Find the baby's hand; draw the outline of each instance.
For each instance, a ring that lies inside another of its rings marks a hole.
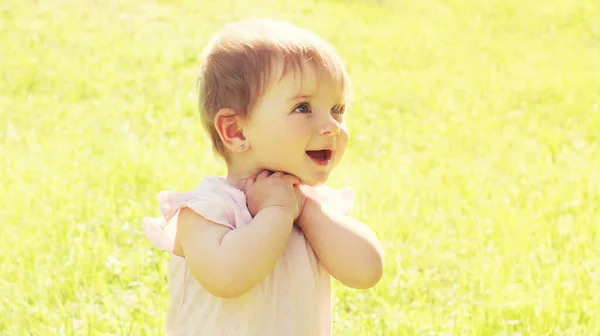
[[[287,174],[280,172],[273,173],[265,170],[256,176],[256,178],[251,178],[247,180],[242,189],[246,195],[248,208],[250,213],[253,217],[263,209],[270,207],[279,207],[293,214],[295,220],[298,217],[302,210],[305,198],[303,193],[297,187],[300,183],[299,179],[293,175]]]

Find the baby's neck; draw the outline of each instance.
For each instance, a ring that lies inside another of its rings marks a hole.
[[[260,173],[262,169],[254,167],[248,163],[244,164],[234,162],[230,162],[227,166],[227,173],[226,182],[236,188],[242,190],[244,185],[248,179],[255,176]]]

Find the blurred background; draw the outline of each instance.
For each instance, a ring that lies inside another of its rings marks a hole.
[[[347,117],[352,139],[343,163],[330,182],[333,187],[351,186],[358,195],[353,215],[373,227],[386,248],[386,272],[379,285],[368,291],[349,290],[334,282],[334,335],[600,335],[600,3],[596,0],[449,0],[445,1],[363,0],[290,1],[111,0],[2,0],[0,8],[0,191],[4,201],[0,215],[0,335],[160,335],[168,303],[166,281],[167,255],[152,249],[141,232],[141,217],[159,215],[156,196],[162,190],[190,190],[203,176],[224,174],[224,167],[212,154],[197,114],[195,85],[200,53],[211,35],[227,22],[257,16],[286,20],[316,32],[335,46],[345,61],[355,87],[355,101]]]

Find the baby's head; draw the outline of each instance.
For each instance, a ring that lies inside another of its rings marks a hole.
[[[349,136],[344,117],[351,86],[346,70],[333,47],[311,32],[284,22],[264,19],[253,19],[228,25],[215,35],[205,50],[199,81],[200,111],[204,126],[209,134],[215,151],[227,161],[230,175],[243,178],[262,170],[280,171],[295,175],[305,184],[316,185],[325,183],[331,171],[340,161],[346,148]]]

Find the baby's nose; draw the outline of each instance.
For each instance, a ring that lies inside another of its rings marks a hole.
[[[330,117],[326,119],[324,123],[321,125],[319,134],[324,135],[333,135],[331,136],[338,135],[340,132],[340,126],[339,122],[332,117],[330,115]]]

